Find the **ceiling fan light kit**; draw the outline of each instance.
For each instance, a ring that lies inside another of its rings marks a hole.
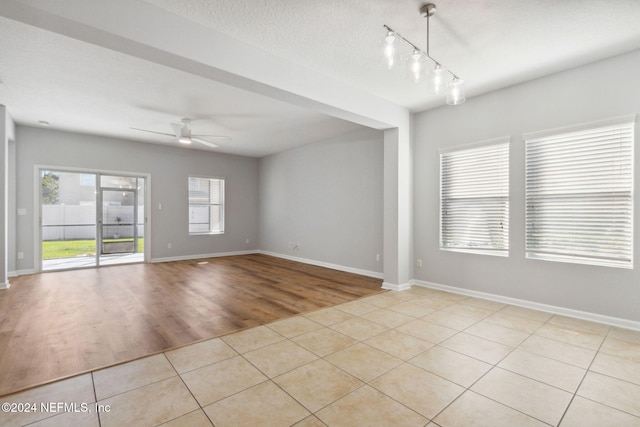
[[[179,127],[174,124],[171,125],[175,128],[174,129],[177,136],[179,133],[178,142],[184,144],[191,144],[192,141],[191,136],[191,132],[190,127],[191,120],[187,118],[183,118],[182,120],[183,126]]]
[[[439,95],[445,87],[447,92],[446,101],[448,105],[458,105],[465,102],[464,81],[450,69],[445,67],[430,55],[429,46],[429,18],[435,14],[437,6],[433,3],[423,3],[419,9],[420,14],[427,20],[427,37],[426,50],[422,50],[413,43],[387,25],[383,25],[386,31],[386,35],[383,39],[383,54],[386,67],[389,70],[395,69],[400,62],[408,62],[407,72],[414,83],[418,84],[426,81],[428,92]],[[400,50],[403,46],[408,49],[408,54],[402,55]],[[451,77],[450,81],[445,85],[445,78],[448,73]]]

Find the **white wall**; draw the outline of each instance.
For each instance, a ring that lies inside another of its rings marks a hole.
[[[521,134],[633,114],[640,112],[640,50],[631,53],[470,99],[463,105],[453,108],[443,107],[414,116],[415,141],[414,176],[414,257],[423,259],[423,268],[414,270],[415,279],[451,286],[635,321],[640,321],[640,244],[640,208],[637,195],[634,202],[635,253],[635,268],[631,270],[525,259],[524,145]],[[508,258],[440,251],[438,247],[439,229],[439,149],[508,135],[512,137],[510,156],[510,254]],[[640,165],[635,159],[635,186],[640,189]],[[636,124],[636,141],[640,140],[640,130]]]
[[[382,273],[382,261],[376,261],[376,254],[383,254],[383,131],[364,129],[325,141],[308,145],[260,159],[260,248],[265,251],[303,259],[373,272]],[[291,248],[290,243],[300,245],[297,249]]]
[[[17,216],[17,238],[15,252],[24,252],[24,259],[16,261],[15,269],[20,272],[34,269],[34,215],[39,210],[34,204],[34,165],[92,170],[131,172],[150,174],[151,206],[148,211],[151,216],[151,259],[191,257],[210,254],[256,250],[258,241],[258,160],[254,158],[213,153],[198,150],[150,144],[22,126],[16,128],[17,192],[17,208],[27,209],[27,216]],[[225,234],[189,236],[188,231],[188,176],[192,175],[226,177]],[[171,250],[166,246],[172,242]],[[157,209],[161,202],[162,210]]]

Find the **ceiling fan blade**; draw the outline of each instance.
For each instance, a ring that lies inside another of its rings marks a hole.
[[[172,137],[176,136],[176,135],[168,133],[159,132],[145,129],[130,127],[130,129],[135,130],[151,133],[163,135],[168,136],[172,136]]]
[[[211,135],[196,135],[192,134],[191,136],[197,138],[205,137],[206,138],[222,139],[229,140],[233,139],[229,136]]]
[[[192,141],[202,144],[211,148],[217,148],[218,146],[218,145],[208,141],[203,140],[198,138],[193,138],[192,136]]]

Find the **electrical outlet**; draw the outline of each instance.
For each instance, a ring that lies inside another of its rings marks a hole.
[[[381,258],[380,254],[376,254],[376,262],[380,262]]]
[[[245,241],[245,244],[249,244],[250,243],[250,239],[248,237]]]
[[[172,243],[168,243],[167,246],[170,250],[172,247]]]
[[[18,252],[17,255],[17,259],[24,259],[24,253],[22,252]]]
[[[416,264],[416,265],[418,268],[422,268],[423,263],[421,259],[417,259]]]

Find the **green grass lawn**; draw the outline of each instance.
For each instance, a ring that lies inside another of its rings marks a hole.
[[[96,240],[67,240],[65,241],[46,241],[42,242],[42,259],[51,259],[86,256],[95,256],[96,250]],[[144,252],[144,238],[138,238],[138,252]],[[104,242],[113,242],[126,240],[128,239],[105,239]]]

